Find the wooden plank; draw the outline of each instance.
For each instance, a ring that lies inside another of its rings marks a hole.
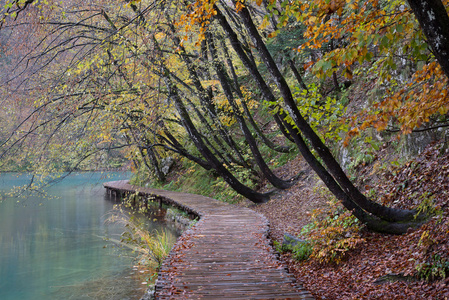
[[[277,254],[271,246],[268,239],[269,223],[265,217],[249,209],[227,204],[204,196],[131,186],[125,181],[117,181],[104,184],[109,194],[137,193],[143,197],[154,197],[160,201],[186,210],[201,217],[200,221],[192,228],[184,232],[172,249],[163,264],[159,273],[155,288],[155,299],[308,299],[314,299],[310,293],[302,288],[280,262]]]

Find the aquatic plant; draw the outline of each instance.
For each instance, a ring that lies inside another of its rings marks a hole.
[[[120,240],[110,240],[120,245],[131,249],[138,254],[137,258],[140,265],[149,265],[156,268],[159,268],[175,242],[174,237],[163,230],[159,231],[155,230],[149,231],[145,229],[145,222],[144,218],[139,218],[131,212],[127,213],[120,208],[118,213],[114,212],[107,220],[109,222],[117,222],[123,225],[125,230],[121,235]]]

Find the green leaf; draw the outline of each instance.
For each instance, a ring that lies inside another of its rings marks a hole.
[[[324,64],[323,62],[321,69],[324,71],[322,72],[326,72],[331,69],[332,69],[333,65],[331,61],[324,61]]]
[[[380,44],[380,48],[388,48],[389,44],[389,40],[388,37],[385,36],[381,38]]]
[[[365,60],[369,62],[373,59],[374,56],[372,52],[367,52],[365,56]]]

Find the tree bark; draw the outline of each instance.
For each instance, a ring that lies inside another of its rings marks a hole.
[[[413,219],[417,211],[397,209],[383,206],[366,198],[352,183],[347,177],[339,164],[317,134],[313,130],[300,113],[293,98],[291,91],[285,79],[280,72],[253,22],[248,10],[244,7],[238,13],[247,30],[248,33],[268,70],[279,89],[284,101],[285,106],[294,123],[309,141],[314,149],[326,165],[327,169],[332,175],[344,191],[356,205],[380,218],[391,222],[409,220]]]
[[[184,127],[197,148],[217,172],[235,191],[244,196],[254,203],[266,203],[269,199],[269,194],[259,193],[244,185],[223,166],[206,146],[203,141],[199,133],[193,123],[185,107],[180,98],[176,88],[171,81],[169,77],[164,78],[170,96],[173,100],[176,108],[179,114]]]
[[[431,46],[433,53],[448,78],[449,78],[449,17],[445,7],[441,0],[407,0],[415,15],[427,39],[428,44]]]
[[[275,175],[268,166],[258,148],[257,144],[242,115],[240,109],[235,102],[231,87],[229,83],[230,80],[223,65],[219,60],[212,34],[208,34],[208,38],[209,50],[211,54],[215,70],[227,99],[233,109],[236,118],[248,144],[259,168],[264,175],[275,188],[285,189],[291,187],[293,183],[292,181],[284,181]]]
[[[270,103],[275,103],[278,101],[265,81],[260,73],[254,60],[247,55],[243,48],[237,35],[232,28],[225,17],[217,6],[213,6],[217,12],[216,17],[231,43],[234,50],[237,54],[247,70],[249,71],[255,81],[265,100]],[[282,121],[287,115],[281,115],[277,111],[274,115],[274,119],[279,128],[283,134],[286,138],[293,142],[293,140],[290,135],[285,128]],[[271,104],[271,109],[276,109],[275,105]]]
[[[228,51],[227,46],[224,39],[221,39],[221,46],[224,52],[231,75],[232,75],[235,87],[235,91],[241,100],[242,107],[246,116],[251,124],[260,140],[271,149],[283,153],[288,153],[292,151],[292,147],[288,146],[277,145],[268,138],[262,131],[252,116],[250,111],[247,105],[241,90],[240,91],[240,86],[238,78],[232,61]]]
[[[221,144],[216,133],[218,130],[219,135],[225,142],[237,157],[236,159],[226,151],[223,152],[229,160],[248,169],[252,169],[252,167],[243,157],[240,150],[235,142],[223,127],[218,117],[214,106],[209,94],[203,87],[200,80],[194,65],[188,55],[185,49],[181,46],[179,46],[181,50],[180,57],[184,62],[189,73],[189,75],[197,92],[197,96],[199,99],[204,112],[210,119],[217,129],[216,131],[210,131],[213,138],[219,145]],[[176,31],[172,23],[169,25],[170,29],[173,34],[172,38],[175,45],[179,45],[181,41],[176,35]],[[204,123],[204,116],[199,115],[200,120]],[[205,125],[206,125],[210,127],[206,121]],[[154,41],[156,45],[158,41]],[[162,77],[169,75],[165,74]]]

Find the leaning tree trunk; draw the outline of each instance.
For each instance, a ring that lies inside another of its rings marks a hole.
[[[183,125],[192,140],[199,151],[203,156],[212,166],[215,171],[237,192],[255,203],[263,203],[269,201],[269,194],[259,193],[241,183],[212,153],[204,143],[199,133],[193,123],[185,107],[180,98],[175,85],[171,81],[169,77],[165,77],[164,80],[166,84],[169,95],[174,102],[176,108],[180,116]]]
[[[169,140],[166,142],[168,143],[174,148],[175,152],[179,154],[196,163],[202,167],[207,170],[211,170],[211,165],[206,161],[188,152],[181,144],[171,133],[167,127],[163,124],[158,124],[162,126],[164,133],[166,137],[164,137],[160,135],[158,135],[161,139],[165,140]]]
[[[255,81],[265,100],[269,103],[276,103],[276,98],[273,94],[270,88],[261,75],[253,58],[248,56],[244,50],[242,45],[236,34],[219,8],[215,4],[214,8],[217,12],[216,17],[227,36],[234,50],[246,68],[250,73],[252,77]],[[282,121],[286,116],[286,115],[280,112],[277,108],[272,105],[271,108],[276,111],[274,115],[274,120],[284,136],[292,142],[294,141],[285,127]]]
[[[241,18],[246,27],[248,33],[259,53],[271,76],[278,87],[282,96],[287,110],[294,123],[309,141],[314,149],[326,165],[327,169],[332,175],[347,195],[360,207],[370,213],[382,219],[394,222],[408,220],[412,220],[416,214],[416,210],[405,210],[386,207],[368,199],[356,188],[348,178],[328,148],[324,144],[320,138],[305,120],[298,110],[290,89],[285,79],[280,72],[253,22],[248,10],[244,7],[238,12]]]
[[[237,156],[241,164],[246,168],[250,169],[252,168],[247,162],[244,158],[239,148],[236,143],[224,128],[221,123],[219,119],[214,105],[209,93],[206,91],[202,85],[196,70],[195,66],[188,55],[185,49],[181,45],[181,40],[176,36],[177,32],[173,24],[170,22],[169,27],[172,33],[171,37],[173,41],[180,49],[179,55],[184,62],[186,66],[193,84],[197,91],[199,99],[205,109],[205,113],[209,115],[211,119],[217,127],[218,132]]]
[[[200,120],[210,131],[212,138],[219,145],[223,145],[219,139],[219,135],[237,156],[236,158],[227,152],[231,151],[226,151],[224,147],[221,147],[224,154],[218,154],[221,156],[226,156],[229,161],[252,170],[252,166],[244,159],[242,154],[236,143],[224,128],[219,119],[212,101],[209,94],[202,86],[201,81],[193,63],[187,54],[185,49],[180,46],[181,52],[179,54],[184,62],[189,73],[190,77],[197,92],[194,92],[200,101],[204,112],[218,129],[214,132],[205,118],[194,105],[190,102],[198,116]],[[172,24],[170,28],[173,34],[172,38],[175,44],[181,44],[181,40],[176,36],[175,37],[176,31]],[[172,73],[168,70],[166,70],[166,74],[158,75],[162,77],[171,76]],[[153,40],[159,51],[160,51],[158,42],[154,39]],[[207,143],[211,146],[210,142],[207,139]],[[219,134],[215,134],[217,130]],[[190,91],[193,90],[189,88]]]
[[[159,182],[161,183],[165,182],[166,178],[165,174],[162,171],[160,167],[159,163],[152,147],[140,147],[139,145],[139,150],[142,156],[146,166],[149,167],[147,162],[144,156],[143,150],[144,148],[147,152],[148,156],[154,169],[154,171]]]
[[[240,109],[235,102],[231,87],[229,83],[230,80],[222,63],[219,61],[217,52],[215,46],[214,39],[210,33],[208,37],[209,50],[212,57],[212,62],[226,97],[234,112],[234,114],[255,159],[257,164],[264,175],[273,186],[280,189],[285,189],[291,187],[293,182],[291,181],[286,181],[281,179],[274,174],[268,166],[258,148],[257,144],[242,115]]]
[[[129,129],[135,142],[138,146],[139,152],[141,155],[144,164],[150,172],[152,171],[156,176],[157,180],[161,183],[165,182],[165,176],[161,170],[159,163],[155,154],[152,148],[148,146],[148,144],[145,138],[144,137],[145,146],[139,145],[139,141],[142,140],[142,137],[136,136],[136,134],[133,129],[134,128],[129,127]],[[148,163],[146,155],[149,159],[150,160],[150,164]],[[143,152],[144,148],[147,152],[147,155]]]
[[[233,78],[236,93],[241,99],[241,103],[245,114],[254,130],[261,141],[269,148],[278,152],[285,153],[290,153],[294,149],[290,146],[277,145],[273,142],[263,133],[261,128],[258,125],[254,119],[246,103],[245,98],[241,90],[240,91],[240,86],[239,82],[233,63],[229,54],[225,40],[221,38],[221,46],[224,52],[227,62],[230,71]]]
[[[209,140],[204,141],[213,149],[217,156],[221,158],[225,164],[229,166],[233,163],[242,166],[247,166],[230,154],[222,140],[220,139],[220,135],[216,135],[216,130],[213,129],[212,126],[197,106],[187,97],[182,97],[185,98],[188,104],[194,111],[200,121],[204,127],[207,130],[207,134],[211,136],[216,145],[214,148]],[[167,74],[163,74],[154,70],[151,72],[155,72],[157,76],[163,77],[165,76],[169,76],[189,91],[193,96],[197,97],[198,95],[192,87],[191,87],[175,74],[172,71]],[[153,59],[153,64],[158,60]],[[221,152],[216,149],[218,147],[221,151]],[[253,174],[257,174],[252,170]]]
[[[390,222],[374,216],[362,209],[352,201],[335,180],[312,153],[299,133],[293,129],[292,125],[285,121],[286,128],[290,131],[295,142],[299,149],[301,154],[306,161],[323,182],[347,210],[351,211],[354,215],[357,218],[369,228],[374,231],[395,234],[404,234],[410,227],[414,227],[420,224],[419,221],[401,222]]]
[[[302,88],[308,92],[309,92],[308,88],[298,70],[295,65],[293,60],[291,59],[289,59],[288,62],[289,66],[298,82]]]
[[[430,46],[434,55],[448,78],[449,78],[449,17],[445,7],[441,0],[407,0],[415,15],[427,39],[427,42]]]

